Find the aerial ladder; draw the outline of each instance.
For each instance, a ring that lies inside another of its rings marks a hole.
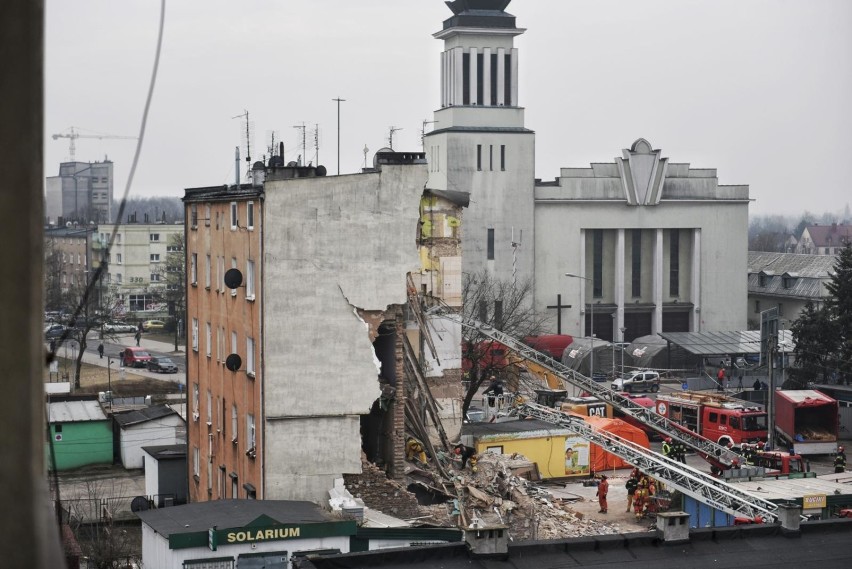
[[[442,317],[456,322],[462,326],[473,329],[485,336],[504,345],[516,355],[542,368],[549,370],[564,382],[582,389],[602,401],[609,403],[626,415],[668,437],[680,442],[693,450],[715,467],[722,470],[730,469],[735,462],[741,462],[741,456],[731,450],[716,443],[658,414],[652,409],[644,407],[627,396],[615,391],[583,375],[548,356],[530,347],[513,337],[477,320],[465,318],[461,315],[445,311],[440,311]]]
[[[715,477],[661,455],[611,433],[595,429],[580,416],[570,415],[549,407],[531,403],[519,405],[518,412],[520,417],[540,420],[566,429],[613,454],[645,473],[686,495],[735,517],[743,517],[757,523],[772,523],[779,520],[778,505],[748,493]]]

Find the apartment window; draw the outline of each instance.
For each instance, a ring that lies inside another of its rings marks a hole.
[[[679,261],[680,257],[679,244],[680,231],[676,229],[672,229],[670,232],[670,296],[675,297],[679,296]]]
[[[190,225],[192,229],[196,228],[198,224],[198,217],[197,204],[191,204],[191,220]]]
[[[246,362],[246,373],[251,377],[255,377],[255,343],[253,338],[247,337]]]
[[[207,357],[212,357],[212,327],[210,322],[206,322],[206,353]]]
[[[116,253],[116,264],[122,264],[122,254],[120,253]]]
[[[150,254],[150,262],[153,263],[159,263],[160,261],[160,254]]]
[[[237,261],[236,257],[232,257],[231,269],[232,268],[237,268]],[[232,296],[236,296],[237,292],[237,290],[235,289],[231,289],[231,294]]]
[[[255,274],[254,276],[255,268],[255,264],[253,260],[247,260],[246,281],[246,296],[247,300],[255,300]]]
[[[506,169],[506,145],[501,145],[500,150],[500,155],[501,171],[505,171]]]
[[[209,290],[211,286],[211,274],[212,270],[211,265],[211,257],[208,253],[206,256],[205,275],[205,287]]]
[[[601,298],[603,295],[603,285],[602,281],[603,273],[603,229],[595,229],[593,232],[593,272],[592,281],[593,289],[592,293],[594,298]]]
[[[206,421],[208,425],[212,425],[212,394],[209,388],[206,393]]]
[[[232,419],[231,423],[232,435],[232,441],[237,441],[238,437],[238,411],[235,403],[232,407]]]
[[[780,317],[784,316],[784,304],[782,303],[778,303],[777,308],[779,318]]]
[[[235,473],[231,473],[231,498],[234,499],[238,498],[238,488],[239,490],[238,482],[238,478]]]
[[[492,228],[487,228],[487,260],[495,260],[495,230]]]
[[[238,206],[237,202],[231,202],[230,207],[230,220],[231,230],[236,230],[238,226]]]
[[[219,499],[224,499],[226,498],[225,494],[227,487],[226,479],[227,479],[225,466],[219,466],[218,489]]]
[[[197,446],[193,446],[193,474],[197,479],[200,475],[200,450]]]
[[[477,164],[477,171],[482,171],[482,145],[477,145],[477,158],[476,156]]]
[[[158,233],[153,233],[149,234],[149,240],[152,242],[159,242],[160,240],[160,234]]]
[[[167,252],[178,252],[182,251],[182,247],[178,245],[168,245],[166,249]]]
[[[632,296],[637,298],[641,296],[641,261],[642,257],[641,244],[641,229],[634,229],[631,233],[631,239],[632,269],[631,274]]]
[[[116,233],[116,243],[120,244],[122,241],[122,234],[118,233],[117,235]]]
[[[767,275],[762,272],[758,274],[758,286],[763,287],[765,287],[767,283]]]
[[[205,206],[205,216],[204,220],[205,222],[205,226],[208,227],[210,226],[211,211],[211,207],[208,203]]]
[[[247,228],[251,231],[254,227],[254,202],[249,201],[247,204]]]
[[[199,388],[198,383],[193,383],[193,390],[192,407],[194,415],[198,415],[199,409]]]
[[[489,170],[493,171],[494,169],[493,156],[493,145],[489,145]]]
[[[223,283],[224,275],[224,256],[218,256],[217,259],[217,291],[224,292],[224,281]]]
[[[470,53],[463,53],[462,58],[462,72],[463,76],[462,83],[462,105],[470,105]]]
[[[157,273],[152,273],[150,276],[151,283],[152,282],[160,282],[161,280],[161,275]]]
[[[247,414],[247,449],[255,449],[256,444],[255,437],[255,422],[253,414]]]
[[[120,273],[116,273],[115,275],[116,283],[120,284],[123,282],[122,279],[122,274]],[[64,281],[65,275],[63,275],[63,283],[64,285]]]
[[[197,254],[192,252],[191,256],[190,277],[190,282],[192,286],[197,285]]]
[[[759,300],[755,300],[755,313],[760,313],[761,311],[760,302]]]
[[[198,319],[193,317],[192,324],[192,349],[197,352],[198,350]]]
[[[217,362],[222,361],[222,349],[223,341],[222,339],[223,333],[221,328],[217,328],[217,343],[216,360]]]
[[[81,258],[81,254],[79,252],[77,255],[77,264],[80,265],[82,264]]]
[[[237,353],[238,348],[237,344],[238,338],[237,332],[236,331],[232,331],[231,336],[231,352],[229,353]]]

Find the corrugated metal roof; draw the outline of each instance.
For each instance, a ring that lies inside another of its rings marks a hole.
[[[750,294],[756,294],[818,300],[824,297],[822,283],[830,279],[833,273],[836,262],[836,255],[815,255],[784,253],[750,252],[748,259],[748,290]],[[784,274],[794,278],[792,282],[785,283]],[[761,287],[761,272],[764,281]]]
[[[702,332],[670,332],[660,333],[661,337],[681,347],[690,353],[700,355],[756,354],[760,353],[760,331]],[[779,330],[779,343],[785,344],[785,351],[792,351],[794,345],[792,335],[789,330]]]
[[[93,400],[87,400],[83,401],[70,401],[54,402],[48,403],[48,417],[50,423],[63,423],[93,421],[104,421],[108,419],[98,402]]]

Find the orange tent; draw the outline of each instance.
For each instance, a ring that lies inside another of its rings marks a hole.
[[[646,432],[619,419],[610,419],[598,417],[581,416],[585,421],[596,430],[603,431],[634,443],[644,448],[649,449],[649,440]],[[600,472],[611,469],[630,468],[631,466],[618,457],[604,450],[596,444],[591,444],[590,449],[590,467],[593,472]]]

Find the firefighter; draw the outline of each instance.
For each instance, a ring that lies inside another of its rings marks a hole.
[[[834,460],[834,469],[835,473],[841,473],[845,472],[846,468],[846,458],[843,446],[838,447],[838,452]]]
[[[752,464],[753,454],[754,456],[754,450],[752,444],[743,443],[741,449],[742,447],[742,453],[746,464]]]
[[[600,509],[598,513],[602,513],[606,514],[608,509],[607,498],[608,491],[609,485],[606,474],[600,476],[601,479],[596,492],[599,502]]]
[[[412,437],[409,437],[406,443],[406,456],[407,460],[411,460],[416,459],[423,464],[427,464],[427,456],[420,441]]]
[[[459,443],[454,448],[453,452],[460,457],[462,461],[461,468],[464,469],[470,459],[471,461],[471,466],[474,467],[475,463],[472,459],[476,453],[475,449]]]
[[[676,460],[684,464],[686,463],[685,454],[686,456],[686,447],[681,441],[677,441],[674,445],[675,460]]]
[[[673,451],[674,451],[672,443],[672,437],[666,437],[663,442],[662,447],[662,454],[667,458],[675,459],[673,455]]]
[[[631,510],[635,493],[638,486],[638,477],[632,474],[628,479],[625,486],[627,493],[627,506],[626,511],[628,514]]]
[[[637,520],[642,518],[644,516],[647,505],[648,491],[648,478],[643,474],[639,480],[637,488],[634,495],[634,499],[633,503],[634,511]]]

